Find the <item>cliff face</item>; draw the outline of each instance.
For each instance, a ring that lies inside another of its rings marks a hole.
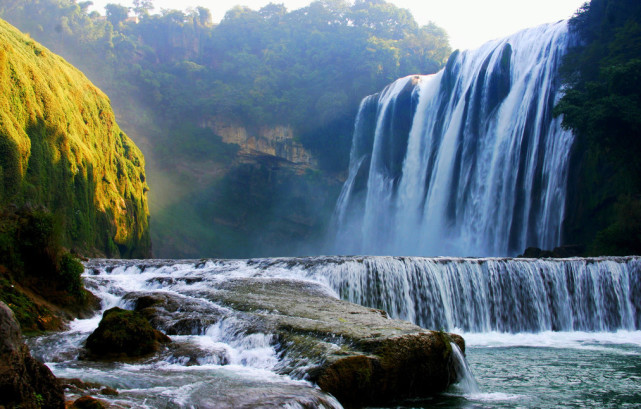
[[[212,120],[207,122],[207,126],[213,130],[216,134],[222,137],[223,142],[237,145],[241,147],[241,153],[250,154],[258,154],[269,155],[284,159],[295,164],[302,165],[307,167],[314,168],[318,166],[317,160],[295,139],[292,128],[288,126],[278,126],[270,127],[264,126],[254,131],[250,131],[245,127],[238,125],[233,125],[220,120]]]
[[[0,20],[0,205],[42,205],[54,212],[63,230],[64,244],[86,254],[101,254],[124,257],[143,257],[151,255],[151,247],[148,222],[149,214],[146,195],[147,189],[143,156],[137,147],[118,127],[108,98],[78,70],[4,21]]]

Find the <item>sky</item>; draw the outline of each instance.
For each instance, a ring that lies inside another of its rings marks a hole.
[[[586,0],[411,0],[387,0],[399,7],[409,9],[418,23],[422,25],[432,21],[446,30],[450,37],[450,43],[453,49],[473,49],[488,41],[506,36],[522,29],[569,18]],[[155,9],[151,13],[159,12],[161,8],[184,10],[189,7],[203,6],[211,11],[215,22],[221,21],[226,11],[237,5],[247,6],[256,10],[271,2],[285,4],[289,11],[309,5],[309,0],[154,0]],[[94,0],[94,9],[104,14],[104,4],[115,3],[131,7],[132,0]]]

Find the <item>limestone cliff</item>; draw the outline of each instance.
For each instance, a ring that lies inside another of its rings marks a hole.
[[[148,223],[147,190],[143,156],[137,147],[118,127],[108,98],[78,70],[4,21],[0,20],[0,205],[43,205],[54,213],[62,228],[64,244],[86,254],[105,254],[109,256],[134,257],[149,256],[151,251]]]
[[[314,168],[318,165],[317,161],[310,152],[305,149],[300,142],[295,139],[294,133],[291,127],[282,125],[270,127],[263,126],[255,130],[248,130],[246,127],[229,123],[223,120],[216,119],[207,121],[206,126],[210,128],[218,135],[222,137],[224,143],[228,143],[235,144],[241,147],[241,154],[248,154],[269,155],[284,159],[297,165],[302,165],[309,168]]]

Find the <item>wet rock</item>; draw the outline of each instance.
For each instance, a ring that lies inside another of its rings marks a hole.
[[[100,394],[107,396],[117,396],[119,393],[114,389],[109,387],[105,387],[100,390]]]
[[[169,335],[196,335],[201,334],[210,326],[218,322],[224,313],[221,309],[211,303],[198,299],[170,293],[129,293],[123,299],[133,304],[134,310],[144,315],[154,328],[162,331]]]
[[[565,245],[554,248],[553,250],[543,250],[539,248],[535,247],[528,247],[522,255],[517,256],[517,258],[560,258],[581,257],[585,255],[585,246],[579,245]]]
[[[464,340],[458,335],[426,330],[406,321],[389,319],[383,311],[365,307],[335,299],[316,283],[278,279],[253,279],[230,280],[208,296],[214,301],[222,303],[238,311],[258,317],[266,323],[267,331],[275,334],[283,358],[279,372],[310,380],[337,398],[341,403],[352,406],[384,403],[399,399],[428,397],[444,390],[458,379],[450,342],[455,342],[464,351]]]
[[[211,347],[207,348],[187,342],[183,342],[181,343],[173,343],[169,349],[169,355],[163,359],[170,363],[177,363],[185,366],[204,365],[225,365],[229,364],[230,360],[229,352],[223,347]]]
[[[138,312],[125,310],[115,307],[104,312],[102,319],[97,329],[87,338],[86,347],[90,354],[87,358],[96,359],[113,359],[142,357],[159,350],[161,344],[171,342],[168,336],[154,329],[144,316]]]
[[[47,367],[33,358],[23,341],[21,331],[13,313],[4,303],[0,302],[0,405],[9,408],[20,408],[24,409],[41,408],[64,409],[64,392],[58,381]]]
[[[89,396],[83,396],[74,401],[69,409],[107,409],[103,402],[99,400]]]
[[[75,388],[79,390],[84,390],[97,389],[101,387],[101,385],[97,383],[91,382],[85,382],[78,378],[58,378],[60,383],[66,388],[71,388],[71,387]]]
[[[58,378],[58,379],[64,390],[68,393],[75,393],[80,395],[84,394],[88,391],[97,391],[102,385],[97,383],[89,382],[85,382],[77,378]]]

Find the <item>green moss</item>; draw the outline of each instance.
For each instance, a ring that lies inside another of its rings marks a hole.
[[[86,345],[93,355],[104,357],[109,357],[123,354],[129,357],[139,357],[158,350],[159,341],[167,342],[168,338],[152,328],[151,324],[144,317],[141,313],[125,310],[115,307],[104,312],[103,317],[97,329],[87,339]]]
[[[451,344],[452,342],[451,338],[448,333],[441,329],[437,332],[436,333],[438,337],[444,345],[443,354],[442,356],[444,360],[448,360],[449,358],[452,354],[452,348]]]
[[[0,205],[15,204],[40,204],[52,210],[60,224],[63,244],[86,254],[100,253],[115,256],[150,256],[150,244],[146,193],[148,189],[144,172],[144,160],[139,150],[117,125],[107,97],[87,80],[85,76],[62,59],[48,51],[0,19]]]
[[[4,302],[13,312],[24,333],[37,333],[48,330],[57,329],[61,321],[54,317],[51,311],[44,307],[35,303],[19,288],[18,284],[9,277],[5,276],[0,276],[0,301]]]

